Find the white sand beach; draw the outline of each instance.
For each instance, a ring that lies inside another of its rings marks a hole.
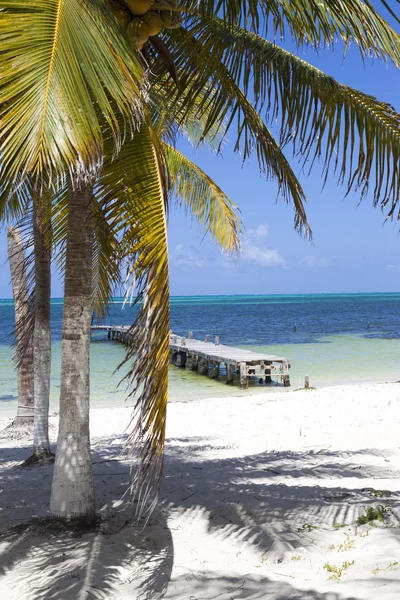
[[[145,529],[132,524],[130,505],[120,500],[129,483],[129,465],[119,458],[131,408],[100,408],[91,410],[91,428],[98,509],[104,519],[97,532],[83,535],[61,532],[33,524],[22,526],[32,518],[48,515],[52,466],[21,469],[18,464],[30,454],[30,440],[1,440],[0,543],[0,597],[8,600],[67,599],[136,599],[229,600],[233,599],[306,600],[394,600],[400,597],[400,473],[400,383],[380,383],[250,395],[171,403],[169,407],[165,470],[159,506]],[[353,522],[369,507],[381,504],[392,509],[385,521],[358,526]],[[52,441],[56,439],[57,417],[52,417]],[[391,495],[377,496],[369,488],[390,491]],[[0,428],[9,422],[2,418]]]

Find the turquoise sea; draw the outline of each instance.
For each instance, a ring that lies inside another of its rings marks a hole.
[[[370,381],[392,381],[400,379],[400,293],[375,294],[270,295],[256,296],[199,296],[171,298],[171,327],[176,334],[185,335],[190,329],[200,340],[207,334],[220,336],[221,343],[287,356],[292,360],[291,381],[293,389],[303,386],[305,373],[310,376],[310,385],[318,387],[341,383],[350,383]],[[113,372],[125,354],[123,347],[107,340],[104,333],[96,332],[93,337],[91,351],[91,390],[94,404],[123,404],[126,394],[124,386],[117,386],[125,372]],[[0,300],[0,410],[15,411],[17,388],[12,356],[14,310],[12,300]],[[194,373],[170,367],[170,401],[186,401],[200,397],[211,397],[244,393],[237,386],[233,388]],[[62,300],[54,299],[52,303],[53,356],[51,401],[53,410],[57,410],[60,368]],[[123,299],[115,299],[104,322],[115,324],[130,324],[134,319],[137,307],[123,307]],[[255,383],[251,386],[254,393],[276,390],[276,386],[261,386]]]

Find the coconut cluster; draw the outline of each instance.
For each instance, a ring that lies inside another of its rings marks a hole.
[[[172,1],[162,3],[162,10],[157,7],[159,3],[153,0],[121,0],[109,2],[109,6],[113,14],[120,24],[126,31],[128,37],[134,46],[139,50],[141,50],[150,37],[159,34],[163,28],[172,29],[180,27],[182,20],[180,13],[163,7],[170,5],[172,9],[178,4]]]

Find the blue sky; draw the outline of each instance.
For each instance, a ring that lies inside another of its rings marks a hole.
[[[344,199],[344,192],[332,176],[322,190],[321,171],[317,165],[309,177],[300,174],[300,166],[290,158],[290,149],[286,148],[286,154],[300,179],[307,196],[307,210],[314,237],[313,244],[301,238],[293,229],[293,209],[280,200],[276,203],[277,185],[260,176],[255,157],[242,167],[241,156],[233,154],[229,143],[225,146],[224,155],[216,157],[208,149],[196,150],[182,142],[178,147],[207,172],[241,209],[244,226],[243,254],[235,261],[223,255],[211,240],[203,236],[197,225],[186,216],[181,209],[173,208],[170,215],[169,242],[171,273],[171,291],[172,295],[298,293],[400,291],[400,250],[399,225],[394,222],[384,223],[384,215],[373,207],[369,196],[357,207],[358,198],[355,194]],[[334,52],[326,51],[317,56],[310,50],[300,52],[304,59],[327,72],[343,84],[350,85],[390,103],[400,111],[400,73],[391,65],[386,65],[376,60],[362,62],[356,49],[350,49],[344,61],[341,49],[338,45]],[[10,279],[6,256],[6,231],[0,232],[0,298],[11,297]],[[54,277],[52,295],[58,297],[62,295],[62,283]],[[285,43],[286,48],[293,50],[290,43]]]

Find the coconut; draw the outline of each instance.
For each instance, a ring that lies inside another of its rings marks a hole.
[[[162,11],[161,14],[161,19],[164,27],[168,29],[176,29],[180,27],[182,23],[182,18],[180,14],[176,12],[172,11]]]
[[[124,29],[129,25],[130,21],[130,17],[127,11],[126,11],[122,9],[116,9],[118,10],[111,9],[113,14],[117,20]]]
[[[129,8],[133,15],[137,16],[141,16],[145,14],[149,9],[152,3],[152,0],[126,0],[126,2]]]
[[[149,26],[151,32],[150,34],[151,36],[159,34],[163,28],[163,23],[158,13],[154,11],[149,11],[141,17],[142,21]]]
[[[137,47],[146,43],[150,35],[150,30],[149,26],[140,19],[137,18],[132,20],[128,26],[126,32],[128,37],[133,44]]]

